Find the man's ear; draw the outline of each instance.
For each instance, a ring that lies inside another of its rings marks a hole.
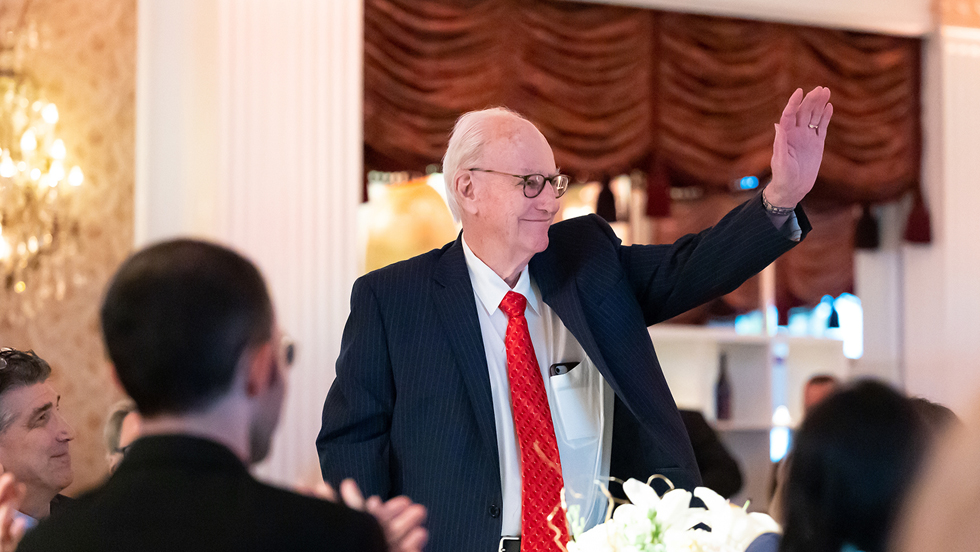
[[[275,363],[273,357],[274,351],[271,340],[245,353],[248,364],[246,368],[247,372],[246,393],[250,398],[260,395],[273,384],[278,376],[275,369]]]
[[[476,213],[475,196],[476,192],[474,183],[473,183],[470,171],[458,171],[452,182],[456,192],[456,196],[460,209],[465,212],[472,214]]]

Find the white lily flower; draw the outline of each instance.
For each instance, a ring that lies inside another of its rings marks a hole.
[[[661,499],[652,487],[634,478],[629,478],[623,485],[623,490],[627,497],[633,505],[652,510],[656,510],[660,503]]]
[[[657,512],[658,519],[666,526],[683,530],[689,529],[705,521],[703,508],[690,508],[691,493],[682,489],[675,489],[666,493],[661,499]]]
[[[742,552],[760,535],[767,532],[780,532],[779,525],[768,515],[748,512],[743,508],[736,507],[712,490],[704,487],[697,487],[692,494],[704,502],[707,508],[691,508],[690,503],[692,493],[682,489],[671,490],[661,497],[648,485],[631,478],[623,484],[623,489],[632,504],[625,504],[616,509],[611,520],[579,535],[568,547],[568,552]],[[694,529],[701,523],[707,525],[712,530]]]
[[[743,550],[760,535],[767,532],[780,532],[779,526],[770,516],[760,513],[749,513],[743,508],[736,507],[712,490],[704,487],[699,487],[694,490],[694,495],[702,500],[708,508],[708,514],[705,524],[711,527],[713,535],[724,538],[720,540],[714,538],[719,546],[727,546],[732,550]]]
[[[568,544],[568,552],[618,552],[619,538],[611,521],[596,526],[578,536],[575,541]]]

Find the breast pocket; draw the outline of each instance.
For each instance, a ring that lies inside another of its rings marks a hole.
[[[549,377],[558,416],[565,440],[569,442],[579,441],[588,442],[600,438],[602,423],[602,388],[598,372],[587,359],[563,373]],[[554,368],[551,373],[555,373]]]

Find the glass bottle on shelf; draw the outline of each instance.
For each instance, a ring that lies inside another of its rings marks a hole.
[[[718,378],[715,385],[715,406],[716,418],[719,420],[731,420],[731,398],[732,391],[727,372],[727,354],[721,353],[719,361],[719,367]]]

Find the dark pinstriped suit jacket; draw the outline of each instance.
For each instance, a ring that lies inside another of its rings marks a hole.
[[[326,398],[317,446],[324,478],[334,486],[344,477],[353,477],[366,493],[389,497],[404,493],[429,509],[430,552],[494,551],[500,536],[502,494],[489,377],[475,300],[459,239],[445,247],[370,273],[355,282],[335,380]],[[771,223],[758,195],[700,234],[686,236],[673,245],[623,247],[607,224],[594,215],[553,224],[549,232],[549,247],[531,259],[529,269],[545,301],[574,335],[616,394],[610,475],[623,478],[663,474],[679,486],[691,488],[700,481],[690,442],[657,360],[646,328],[732,290],[796,244]],[[804,233],[810,228],[801,209],[796,212]]]

